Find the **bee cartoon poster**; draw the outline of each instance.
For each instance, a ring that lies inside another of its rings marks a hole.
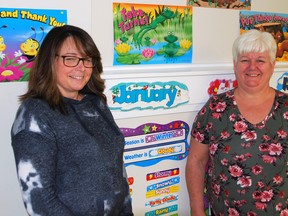
[[[117,3],[113,3],[114,42],[114,65],[156,64],[187,63],[192,63],[192,6],[179,6],[157,5],[139,4]]]
[[[272,34],[277,44],[276,60],[280,62],[288,62],[288,14],[273,13],[269,13],[249,11],[240,11],[240,34],[251,29],[257,29],[261,31],[266,31]]]
[[[187,5],[190,5],[196,7],[204,7],[217,8],[234,9],[247,10],[251,10],[251,1],[253,0],[187,0]]]
[[[36,9],[0,8],[0,82],[25,81],[29,80],[29,72],[41,44],[48,31],[55,26],[65,25],[67,21],[67,14],[66,10],[50,10]]]

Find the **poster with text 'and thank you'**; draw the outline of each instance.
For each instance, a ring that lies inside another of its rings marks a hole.
[[[67,23],[67,10],[55,10],[12,8],[0,8],[0,82],[25,81],[29,80],[29,72],[41,44],[48,31],[55,26],[61,26]]]
[[[155,5],[143,4],[113,3],[114,42],[114,65],[128,65],[151,64],[163,64],[186,63],[192,63],[192,6],[186,6]]]
[[[240,23],[240,33],[246,32],[251,29],[257,29],[261,31],[266,31],[272,34],[277,44],[276,60],[280,62],[288,62],[288,14],[276,13],[261,12],[249,11],[240,11],[239,21]]]

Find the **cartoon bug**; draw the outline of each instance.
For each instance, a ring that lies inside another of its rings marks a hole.
[[[5,45],[3,36],[0,35],[0,53],[2,53],[6,48],[6,43]],[[7,25],[4,25],[0,27],[0,29],[3,28],[7,28]]]
[[[29,38],[24,42],[20,44],[20,48],[21,50],[24,54],[21,56],[25,56],[27,58],[26,62],[30,62],[34,60],[38,52],[40,47],[40,43],[42,40],[44,35],[44,31],[43,27],[40,26],[40,28],[42,31],[42,36],[40,40],[38,42],[36,39],[36,31],[34,27],[31,27],[31,28],[34,32],[34,38]]]

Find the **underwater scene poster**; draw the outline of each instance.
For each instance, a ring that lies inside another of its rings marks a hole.
[[[277,44],[276,61],[281,62],[288,62],[288,14],[279,13],[248,11],[240,11],[239,21],[240,23],[240,34],[241,34],[251,29],[257,29],[261,31],[265,31],[271,33],[275,40]]]
[[[33,62],[40,48],[41,43],[48,32],[55,26],[64,26],[67,22],[67,10],[53,10],[14,8],[0,8],[0,83],[3,82],[29,81],[29,72],[33,64]]]
[[[113,3],[114,47],[114,65],[128,65],[151,64],[167,64],[188,63],[192,63],[192,53],[193,49],[192,42],[192,6],[178,6],[160,5],[140,4],[118,3]]]
[[[219,8],[227,9],[246,10],[251,10],[251,1],[253,0],[187,0],[187,5],[190,5],[194,7],[202,7]]]

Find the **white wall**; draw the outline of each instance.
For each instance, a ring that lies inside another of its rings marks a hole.
[[[105,74],[104,72],[104,76],[107,80],[108,84],[112,84],[123,78],[128,78],[137,75],[139,79],[144,79],[149,76],[158,77],[160,81],[162,76],[181,74],[187,76],[187,79],[193,79],[193,75],[202,76],[205,81],[209,80],[209,72],[224,70],[219,72],[219,76],[223,76],[233,74],[231,64],[231,54],[230,50],[233,41],[238,34],[239,30],[238,17],[238,11],[221,9],[201,8],[194,8],[193,21],[193,65],[172,65],[140,67],[112,67],[113,57],[113,39],[112,0],[97,1],[89,0],[51,0],[47,1],[31,0],[1,0],[1,7],[4,8],[63,9],[68,9],[68,23],[79,26],[91,33],[102,54]],[[24,82],[20,83],[0,83],[0,144],[1,148],[0,153],[0,216],[26,216],[20,194],[20,189],[17,180],[13,154],[10,142],[10,129],[18,106],[17,97],[25,92],[27,83]],[[288,13],[288,5],[287,0],[252,0],[253,5],[252,10],[272,12]],[[185,5],[186,0],[152,0],[116,1],[115,2],[158,4]],[[130,115],[124,116],[119,113],[113,113],[121,125],[124,118]],[[202,89],[200,85],[196,89],[197,93],[206,91],[206,85]],[[278,66],[288,68],[286,64]],[[141,115],[151,115],[146,112]]]
[[[231,10],[199,7],[193,7],[193,64],[231,63],[231,47],[234,40],[239,35],[239,10]],[[103,64],[108,67],[113,65],[113,28],[112,3],[115,2],[136,3],[149,4],[158,4],[186,6],[186,0],[124,0],[112,1],[114,0],[106,0],[99,4],[97,0],[92,2],[92,7],[93,11],[92,16],[93,21],[92,32],[94,38],[103,56]],[[275,12],[284,13],[288,13],[288,4],[287,0],[252,0],[252,6],[251,11]]]

